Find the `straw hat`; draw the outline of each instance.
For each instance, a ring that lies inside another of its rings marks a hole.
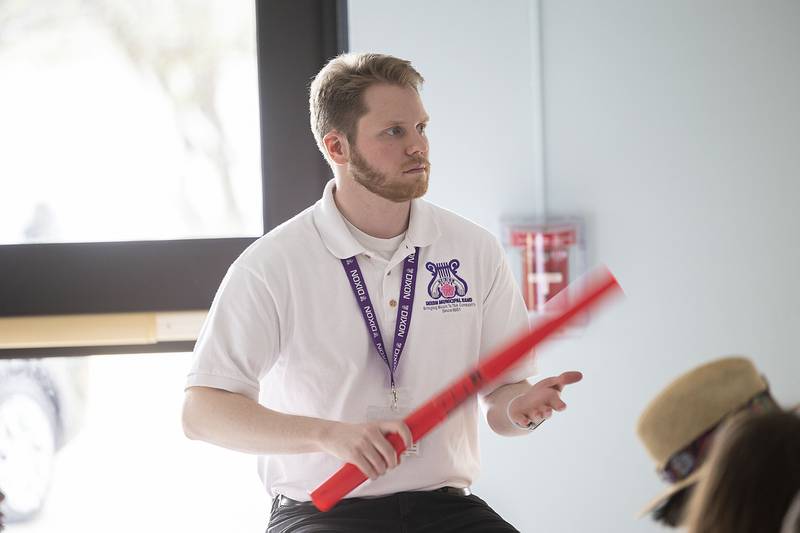
[[[637,424],[637,434],[655,463],[659,472],[665,469],[670,461],[717,425],[722,419],[746,405],[752,398],[767,390],[767,383],[759,374],[750,360],[742,357],[727,357],[700,366],[678,377],[650,402],[641,415]],[[686,477],[675,480],[667,490],[649,503],[642,511],[642,515],[649,513],[661,505],[677,492],[695,483],[703,473],[702,466],[692,465]]]

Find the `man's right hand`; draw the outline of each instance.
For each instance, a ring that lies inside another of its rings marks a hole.
[[[380,421],[358,424],[339,422],[332,422],[322,434],[320,445],[324,451],[358,467],[363,473],[373,480],[382,475],[388,470],[397,466],[399,462],[396,451],[385,436],[390,433],[398,433],[408,449],[412,444],[412,437],[410,429],[401,419],[391,421]]]
[[[373,480],[398,464],[397,454],[385,435],[396,432],[408,448],[412,443],[412,437],[409,429],[402,420],[380,421],[361,424],[346,423],[305,416],[291,415],[266,408],[253,399],[240,394],[210,387],[194,386],[186,390],[183,412],[183,426],[185,434],[192,439],[200,440],[242,452],[263,455],[326,452],[355,465]]]

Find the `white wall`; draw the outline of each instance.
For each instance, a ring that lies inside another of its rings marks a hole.
[[[635,518],[636,511],[663,488],[634,433],[635,419],[649,399],[674,376],[706,360],[732,353],[749,354],[769,379],[776,397],[785,404],[800,402],[800,217],[795,206],[800,195],[800,4],[792,1],[617,1],[609,2],[544,1],[543,30],[547,204],[551,212],[584,215],[588,221],[590,261],[607,263],[626,289],[627,299],[596,316],[577,339],[556,341],[542,351],[541,366],[544,375],[575,367],[587,377],[564,396],[570,408],[525,439],[502,439],[482,430],[483,475],[474,488],[521,531],[578,532],[660,531],[656,525]],[[528,1],[407,1],[402,3],[350,0],[351,50],[379,50],[410,58],[428,80],[422,96],[432,117],[431,136],[434,170],[429,198],[498,232],[500,216],[535,205],[537,161],[532,121],[536,114],[531,95],[531,39],[536,36]]]
[[[400,3],[384,1],[350,0],[349,5],[350,51],[377,51],[410,59],[426,80],[422,92],[423,101],[431,117],[428,133],[431,143],[432,171],[428,199],[452,209],[494,231],[500,230],[498,214],[513,210],[519,212],[535,197],[533,175],[537,161],[530,149],[534,108],[531,101],[530,42],[527,2],[458,1],[452,0],[429,2],[418,0]]]

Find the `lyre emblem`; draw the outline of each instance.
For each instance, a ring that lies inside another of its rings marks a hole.
[[[457,296],[462,297],[466,295],[468,288],[466,281],[457,275],[457,270],[461,264],[457,259],[453,259],[448,262],[437,263],[431,262],[426,263],[426,268],[433,276],[428,286],[428,292],[431,297],[435,299],[443,298],[446,299],[451,299]]]

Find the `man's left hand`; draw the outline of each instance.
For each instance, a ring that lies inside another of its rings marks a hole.
[[[526,426],[531,422],[537,424],[551,417],[554,410],[563,411],[567,406],[559,397],[565,386],[576,383],[582,379],[582,374],[577,371],[568,371],[557,376],[545,378],[535,384],[526,392],[514,398],[509,404],[508,411],[510,418],[520,426]]]

